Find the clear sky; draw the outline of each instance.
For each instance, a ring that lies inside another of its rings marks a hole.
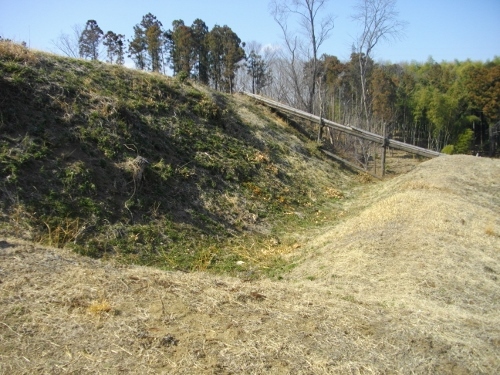
[[[88,19],[95,19],[104,32],[111,30],[131,38],[134,26],[142,21],[142,16],[150,12],[162,22],[165,29],[170,29],[173,20],[181,19],[189,26],[197,18],[202,19],[210,29],[215,25],[227,25],[245,42],[255,41],[264,45],[270,44],[277,45],[282,42],[280,30],[267,9],[269,0],[62,0],[0,0],[0,36],[18,41],[26,41],[30,47],[42,50],[56,52],[53,42],[62,33],[70,34],[73,24],[85,25]],[[496,56],[500,56],[500,0],[398,0],[397,5],[400,19],[409,23],[402,41],[381,44],[374,53],[374,60],[394,62],[426,62],[430,56],[438,62],[470,59],[484,61],[491,60]],[[342,61],[349,58],[354,38],[359,31],[358,27],[350,18],[355,0],[330,0],[328,11],[336,17],[335,28],[320,52],[338,56]]]

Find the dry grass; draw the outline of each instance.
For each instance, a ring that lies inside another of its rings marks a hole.
[[[268,280],[248,281],[203,273],[165,272],[144,267],[122,266],[81,257],[64,250],[40,246],[9,239],[0,242],[0,374],[50,373],[237,374],[495,374],[500,372],[500,236],[499,160],[451,156],[426,162],[409,174],[365,187],[364,196],[349,205],[349,210],[337,225],[323,228],[322,233],[289,250],[303,257],[302,263],[280,282]],[[269,247],[281,248],[281,243],[269,243]]]
[[[96,315],[100,315],[112,312],[113,309],[111,305],[107,299],[103,298],[100,299],[95,301],[91,303],[87,310],[91,314]]]
[[[20,61],[32,63],[37,63],[39,60],[38,54],[20,44],[13,43],[6,41],[0,41],[0,56],[4,56],[16,61]]]

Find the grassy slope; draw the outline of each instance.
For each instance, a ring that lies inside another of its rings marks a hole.
[[[17,45],[0,43],[0,187],[0,231],[55,246],[71,246],[81,253],[93,256],[118,256],[125,261],[177,269],[215,269],[245,273],[256,268],[279,268],[281,255],[296,246],[294,236],[281,234],[283,228],[299,228],[318,221],[317,207],[335,206],[343,191],[352,184],[350,175],[319,159],[315,146],[261,108],[242,97],[225,95],[163,76],[136,71],[113,65],[59,57],[31,51]],[[138,155],[150,160],[142,181],[138,181],[132,160]],[[235,266],[237,261],[245,261],[245,266]]]
[[[353,177],[313,157],[314,148],[240,96],[228,97],[160,77],[106,65],[62,59],[2,45],[0,84],[1,233],[61,245],[67,240],[84,253],[111,254],[137,262],[163,264],[175,268],[236,270],[243,279],[203,273],[169,272],[82,257],[64,250],[0,239],[0,374],[75,372],[79,373],[260,374],[341,374],[345,373],[398,374],[497,374],[500,368],[500,300],[499,275],[500,249],[499,192],[500,165],[498,160],[460,156],[438,158],[423,164],[409,174],[368,187],[361,197],[339,200],[339,190],[348,196]],[[135,192],[129,163],[137,153],[152,160],[141,187]],[[290,264],[290,257],[303,257],[293,271],[280,273],[281,282],[268,279],[248,280],[256,269],[277,269]],[[111,91],[98,87],[104,77],[115,85]]]
[[[251,281],[200,272],[167,272],[139,266],[118,267],[111,262],[81,257],[62,249],[47,248],[14,240],[0,241],[0,374],[54,373],[233,374],[498,374],[500,367],[500,230],[499,161],[467,156],[449,156],[423,163],[411,173],[369,187],[360,199],[352,200],[349,210],[337,224],[323,225],[321,237],[313,229],[298,251],[304,258],[297,267],[277,281],[266,278]]]

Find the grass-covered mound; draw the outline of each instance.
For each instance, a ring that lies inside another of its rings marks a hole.
[[[319,207],[334,207],[352,180],[348,173],[321,159],[316,146],[263,108],[256,106],[244,96],[220,94],[192,83],[103,63],[61,57],[32,51],[16,44],[0,42],[0,232],[58,247],[70,246],[81,253],[93,256],[117,256],[127,261],[185,270],[208,269],[249,272],[254,267],[271,270],[279,267],[281,255],[297,246],[294,235],[283,235],[283,228],[298,234],[301,227],[320,224],[327,216],[318,214]],[[150,163],[137,163],[142,157]]]
[[[265,278],[253,280],[197,272],[163,271],[149,267],[125,266],[72,254],[68,251],[6,239],[0,243],[0,374],[58,373],[205,374],[497,374],[500,367],[500,204],[499,187],[500,161],[468,156],[448,156],[423,163],[411,173],[381,183],[368,185],[361,196],[350,200],[348,209],[338,222],[323,226],[319,237],[317,228],[311,228],[295,253],[304,257],[293,270],[283,274],[281,281]]]

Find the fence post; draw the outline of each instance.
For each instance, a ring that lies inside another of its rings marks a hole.
[[[386,154],[388,145],[387,134],[387,125],[388,124],[384,123],[383,146],[383,151],[381,161],[382,167],[381,176],[384,177],[385,175],[385,168]]]
[[[321,116],[319,122],[319,127],[318,131],[317,140],[318,143],[322,143],[321,142],[323,135],[323,130],[324,124],[323,119]]]

